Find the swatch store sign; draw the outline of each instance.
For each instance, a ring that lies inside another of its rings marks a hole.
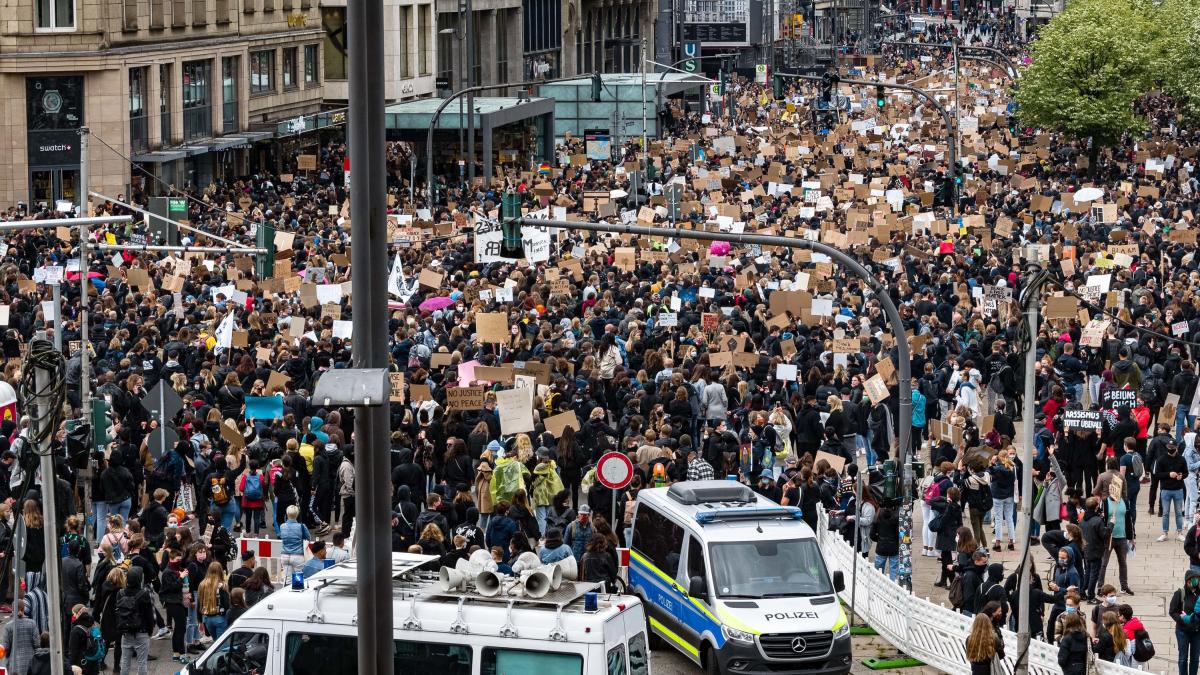
[[[31,131],[29,135],[29,158],[31,166],[70,166],[80,164],[79,136],[77,131],[69,130],[49,130],[45,131]]]

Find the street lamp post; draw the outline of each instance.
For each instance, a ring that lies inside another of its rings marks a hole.
[[[895,338],[897,353],[897,371],[899,395],[898,452],[901,480],[900,547],[899,584],[911,590],[912,478],[909,459],[912,415],[911,376],[911,355],[903,321],[886,288],[859,262],[841,250],[820,242],[791,237],[724,232],[713,232],[667,227],[654,227],[596,222],[561,221],[519,218],[515,221],[523,226],[555,227],[572,231],[606,232],[641,236],[728,242],[745,245],[776,246],[793,249],[806,249],[828,255],[854,274],[874,293],[883,309]]]
[[[871,81],[839,78],[838,82],[856,86],[873,87],[882,87],[886,89],[895,89],[908,92],[920,97],[937,109],[941,115],[947,132],[946,136],[949,158],[948,179],[954,187],[953,196],[950,206],[952,215],[958,213],[958,193],[956,185],[956,177],[958,173],[958,158],[955,140],[955,129],[948,111],[936,98],[924,90],[910,85],[879,81]],[[820,82],[823,76],[789,73],[780,73],[780,77],[785,77]]]

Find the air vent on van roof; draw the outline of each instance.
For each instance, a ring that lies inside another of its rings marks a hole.
[[[668,489],[668,495],[677,502],[686,505],[694,505],[724,502],[755,503],[755,493],[748,487],[735,481],[723,480],[704,480],[702,481],[686,481],[674,484]]]

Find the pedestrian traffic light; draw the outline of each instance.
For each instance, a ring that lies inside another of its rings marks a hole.
[[[831,72],[827,72],[822,75],[821,84],[821,100],[828,103],[832,100],[834,86],[838,81],[838,77],[836,73]]]
[[[886,103],[885,92],[883,85],[876,85],[876,95],[875,93],[877,108],[881,110],[885,107]]]
[[[784,100],[783,83],[783,79],[780,75],[776,74],[772,76],[772,85],[773,95],[775,100]]]
[[[591,93],[593,102],[601,102],[602,80],[599,73],[593,73],[591,77]]]

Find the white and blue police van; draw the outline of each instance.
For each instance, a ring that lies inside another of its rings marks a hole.
[[[671,645],[710,674],[842,674],[850,671],[852,654],[849,622],[836,594],[845,588],[842,572],[829,573],[812,529],[800,519],[799,508],[777,505],[734,480],[685,481],[665,488],[639,490],[633,522],[629,569],[630,592],[643,600],[650,634]]]

